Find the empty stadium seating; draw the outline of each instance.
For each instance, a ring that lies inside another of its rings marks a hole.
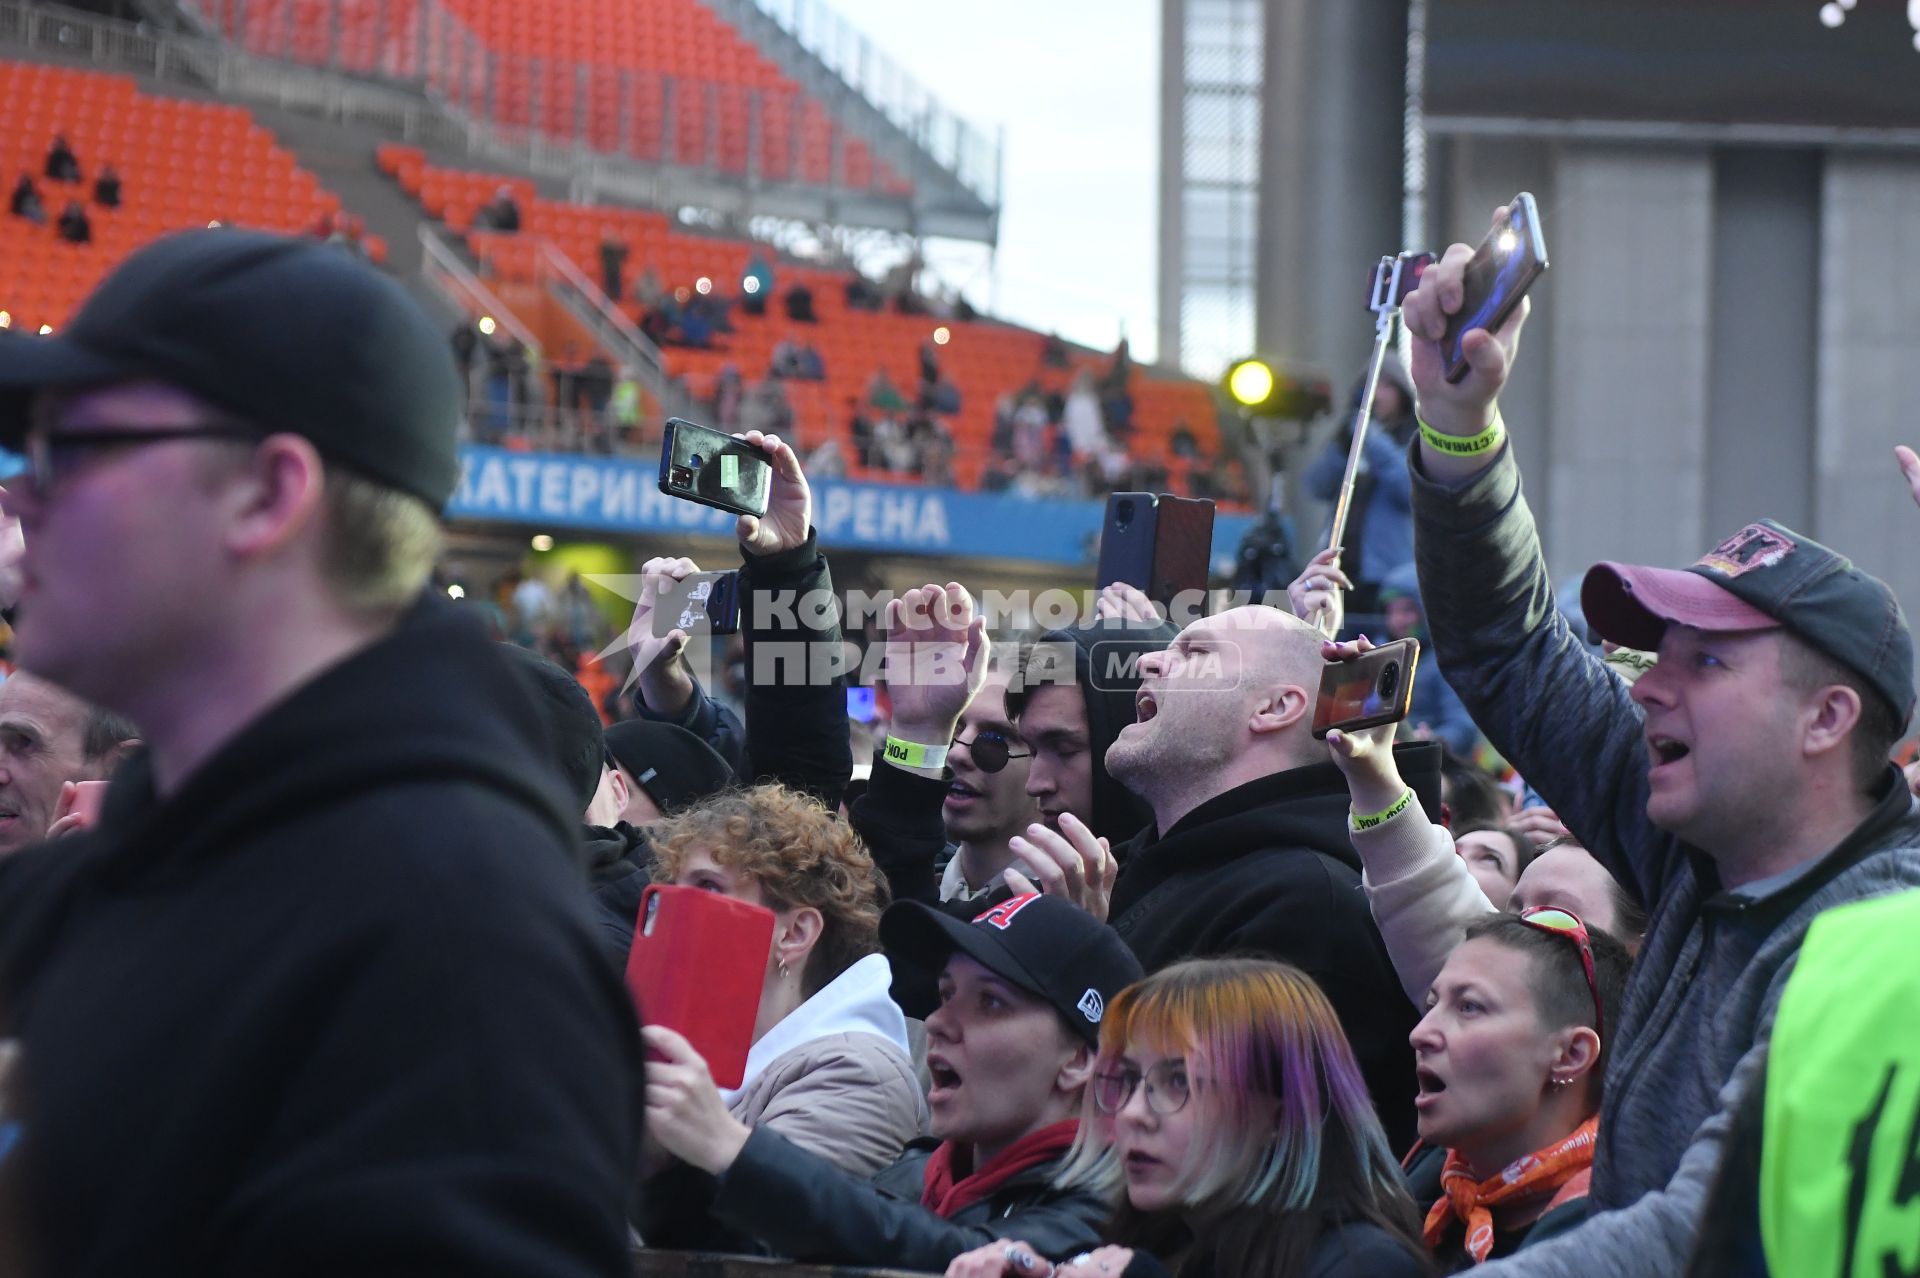
[[[143,95],[127,77],[0,60],[0,179],[9,190],[22,172],[34,175],[47,208],[49,224],[37,226],[20,217],[0,216],[0,305],[16,328],[60,327],[98,278],[136,247],[163,233],[218,223],[294,231],[338,212],[341,205],[241,108]],[[41,179],[46,150],[56,133],[68,138],[87,181],[70,185]],[[72,245],[58,239],[52,223],[70,198],[85,201],[94,239],[88,245]],[[92,178],[104,163],[112,163],[123,179],[122,207],[110,210],[91,203]]]
[[[1063,390],[1080,368],[1104,369],[1108,357],[1075,354],[1064,369],[1044,366],[1042,334],[990,321],[965,322],[860,310],[845,305],[846,273],[779,261],[766,316],[755,319],[734,308],[734,333],[721,335],[716,349],[666,348],[670,371],[685,378],[695,394],[706,396],[723,367],[731,362],[749,383],[766,375],[775,345],[788,336],[820,350],[828,373],[824,382],[789,381],[786,387],[804,449],[835,437],[852,457],[846,430],[850,400],[863,399],[868,381],[878,367],[909,394],[920,379],[918,353],[937,328],[946,327],[951,340],[935,350],[944,375],[961,391],[961,410],[946,417],[959,448],[955,471],[962,487],[975,487],[988,460],[996,399],[1035,381],[1045,390]],[[703,277],[724,294],[736,294],[753,247],[749,242],[681,231],[661,212],[613,206],[580,205],[542,198],[525,179],[436,167],[414,148],[390,144],[380,149],[379,162],[430,215],[465,233],[485,269],[505,280],[530,278],[540,240],[551,241],[597,283],[601,237],[609,229],[631,249],[626,274],[629,283],[651,265],[667,288],[693,287]],[[1139,459],[1169,464],[1172,432],[1184,422],[1208,453],[1218,448],[1212,392],[1201,383],[1136,374],[1130,388],[1136,407],[1129,451]],[[511,188],[523,215],[518,235],[474,229],[474,214],[502,185]],[[781,297],[796,280],[811,287],[818,324],[798,324],[787,320]]]
[[[456,105],[504,129],[529,129],[644,160],[789,181],[908,193],[912,185],[874,157],[868,143],[846,132],[768,58],[697,0],[437,0],[197,0],[196,8],[234,42],[256,53],[359,73],[424,80]]]

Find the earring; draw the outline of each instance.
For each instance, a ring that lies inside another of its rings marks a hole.
[[[783,960],[778,965],[777,972],[779,979],[783,980],[787,978],[789,974],[788,964]]]
[[[1550,1078],[1549,1083],[1552,1088],[1557,1089],[1567,1087],[1572,1080],[1563,1078]]]

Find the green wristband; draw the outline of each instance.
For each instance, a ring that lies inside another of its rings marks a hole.
[[[884,756],[887,762],[904,767],[940,770],[946,765],[949,747],[944,745],[932,746],[910,742],[888,735],[884,745]]]
[[[1409,787],[1396,802],[1382,812],[1364,816],[1350,812],[1351,828],[1356,832],[1368,830],[1385,823],[1409,808],[1415,799],[1414,793]]]
[[[1471,437],[1460,437],[1443,434],[1421,419],[1418,424],[1422,438],[1432,447],[1439,451],[1453,456],[1476,457],[1490,454],[1504,442],[1506,432],[1502,418],[1496,410],[1492,423],[1480,433]]]

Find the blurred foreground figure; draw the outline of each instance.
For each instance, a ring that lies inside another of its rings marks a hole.
[[[116,773],[97,829],[0,860],[0,1043],[15,1058],[5,1082],[0,1178],[22,1210],[38,1264],[47,1274],[618,1274],[626,1270],[626,1210],[636,1153],[638,1040],[626,991],[597,947],[577,856],[579,824],[532,704],[472,619],[423,594],[439,545],[437,513],[454,488],[460,394],[445,341],[395,284],[319,243],[224,230],[176,235],[139,251],[102,284],[58,338],[12,341],[0,353],[0,441],[29,459],[7,499],[25,534],[15,652],[24,669],[140,723],[145,746]]]

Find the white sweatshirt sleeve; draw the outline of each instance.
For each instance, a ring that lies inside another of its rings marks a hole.
[[[1364,866],[1363,881],[1371,909],[1405,993],[1417,1005],[1424,1005],[1431,984],[1472,920],[1496,911],[1457,854],[1449,831],[1429,820],[1417,800],[1393,818],[1368,830],[1349,833]]]

